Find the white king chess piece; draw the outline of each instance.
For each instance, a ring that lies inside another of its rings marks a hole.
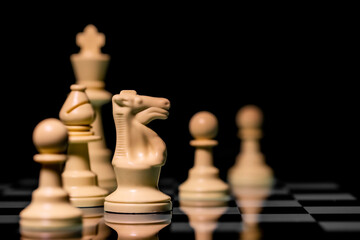
[[[106,189],[110,192],[114,191],[116,187],[116,181],[114,172],[111,163],[112,151],[107,148],[104,133],[102,117],[102,106],[110,102],[111,100],[112,94],[105,90],[105,83],[104,81],[110,58],[108,54],[101,53],[101,49],[105,44],[105,36],[103,33],[99,33],[96,27],[90,24],[85,27],[84,32],[78,33],[76,37],[76,42],[80,49],[80,53],[72,54],[70,58],[76,78],[76,83],[86,86],[86,93],[96,113],[96,117],[92,125],[95,135],[100,136],[102,140],[91,142],[89,142],[89,154],[91,170],[97,174],[99,186]]]
[[[158,184],[161,168],[165,163],[167,155],[166,146],[160,137],[151,129],[145,125],[156,119],[167,119],[170,106],[169,99],[139,95],[133,90],[124,90],[112,97],[113,111],[113,115],[116,127],[116,147],[112,162],[115,172],[118,186],[115,191],[105,198],[104,210],[108,212],[125,213],[147,213],[166,212],[172,209],[171,198],[158,189]]]

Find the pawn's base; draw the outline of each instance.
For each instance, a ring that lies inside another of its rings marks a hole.
[[[169,199],[169,201],[162,202],[144,203],[129,203],[113,202],[105,201],[104,205],[104,209],[106,212],[119,213],[155,213],[168,212],[172,210],[172,203]]]
[[[19,225],[20,223],[20,232],[22,237],[35,238],[39,238],[43,239],[47,238],[56,239],[56,238],[61,239],[69,239],[67,238],[81,239],[82,233],[82,218],[76,219],[51,219],[45,221],[44,219],[32,219],[21,219]]]
[[[99,207],[103,206],[105,197],[107,196],[108,192],[104,189],[101,188],[97,186],[66,186],[64,187],[67,192],[68,192],[70,199],[71,204],[76,207]]]
[[[230,200],[230,196],[227,191],[210,192],[180,191],[179,194],[179,199],[183,206],[197,206],[210,207],[221,206],[226,205],[229,200]]]
[[[41,239],[62,240],[82,240],[82,230],[70,231],[69,232],[61,230],[57,231],[40,231],[34,230],[36,231],[24,229],[20,229],[21,239],[22,240],[34,240]]]

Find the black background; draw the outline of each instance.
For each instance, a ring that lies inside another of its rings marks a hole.
[[[75,43],[75,36],[88,24],[94,24],[106,37],[106,44],[101,51],[110,55],[111,60],[105,81],[107,90],[114,95],[124,89],[135,89],[139,94],[169,98],[171,102],[170,117],[166,120],[156,120],[149,125],[167,143],[168,158],[160,177],[175,177],[180,183],[186,179],[188,171],[193,165],[193,149],[188,144],[191,139],[188,129],[188,123],[192,115],[199,111],[206,110],[215,114],[219,122],[218,145],[214,150],[214,163],[220,169],[221,177],[225,179],[228,168],[232,166],[240,147],[235,120],[236,110],[247,104],[256,104],[264,110],[264,137],[260,143],[267,162],[273,169],[278,178],[287,181],[336,181],[355,191],[359,191],[358,156],[358,71],[359,42],[356,36],[358,29],[353,27],[353,15],[320,9],[314,12],[276,11],[265,15],[255,10],[245,16],[246,8],[238,12],[230,7],[226,10],[210,11],[203,9],[184,11],[175,8],[155,11],[121,9],[116,13],[101,9],[83,14],[66,11],[54,15],[51,11],[41,11],[14,15],[2,24],[2,107],[3,134],[1,180],[14,180],[25,177],[38,177],[39,166],[31,159],[36,152],[32,140],[32,132],[37,123],[46,118],[56,117],[75,79],[69,57],[80,50]],[[115,143],[115,132],[110,103],[103,108],[106,139],[109,148],[113,150]]]

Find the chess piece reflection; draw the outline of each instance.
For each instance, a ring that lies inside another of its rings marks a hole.
[[[271,168],[266,165],[264,156],[260,151],[259,139],[262,137],[261,125],[263,120],[262,112],[257,106],[251,105],[247,105],[239,110],[236,116],[236,122],[239,129],[239,137],[241,140],[241,151],[236,158],[235,164],[228,172],[228,180],[231,185],[236,185],[265,186],[273,184],[273,172]]]
[[[134,90],[123,90],[118,94],[113,96],[113,115],[116,127],[116,147],[112,162],[116,175],[118,188],[112,193],[106,197],[104,206],[106,211],[110,212],[125,213],[149,213],[170,211],[172,208],[171,198],[158,189],[158,184],[161,167],[165,164],[167,153],[165,144],[159,136],[151,129],[145,125],[156,119],[167,119],[170,106],[169,99],[138,95]]]
[[[76,78],[76,83],[86,86],[86,93],[96,113],[96,118],[92,124],[95,135],[100,136],[102,140],[91,142],[89,142],[89,150],[90,166],[92,171],[97,174],[99,186],[111,192],[115,190],[116,186],[116,180],[113,168],[111,164],[111,160],[112,154],[111,150],[107,148],[104,134],[102,116],[102,106],[110,102],[112,94],[105,90],[105,85],[104,80],[110,59],[110,55],[101,53],[101,47],[103,47],[105,43],[105,37],[103,33],[99,33],[94,25],[89,24],[85,27],[84,32],[76,34],[76,43],[80,48],[80,52],[76,54],[72,54],[70,58]]]
[[[105,212],[105,217],[104,215],[106,225],[107,225],[116,231],[118,236],[118,240],[158,240],[158,234],[160,230],[164,228],[170,224],[172,215],[171,213],[157,214],[145,214],[133,215],[117,214]]]
[[[243,228],[240,234],[240,240],[257,240],[261,239],[262,235],[261,230],[259,227],[259,217],[263,208],[264,202],[270,194],[271,190],[271,186],[232,186],[232,192],[236,199],[237,203],[242,216],[243,222]]]
[[[64,189],[69,193],[71,203],[77,207],[102,207],[108,191],[98,186],[97,175],[91,171],[88,148],[88,142],[100,140],[100,137],[95,135],[91,130],[90,124],[95,120],[95,113],[85,92],[86,86],[74,84],[71,87],[71,91],[60,111],[60,119],[66,126],[69,132],[68,160],[67,161],[62,176]]]
[[[188,217],[190,225],[193,229],[195,233],[195,240],[213,240],[213,233],[216,229],[218,224],[218,219],[227,211],[228,207],[227,205],[226,207],[227,201],[222,201],[215,205],[218,206],[210,206],[210,207],[205,204],[203,206],[203,202],[195,203],[192,200],[193,206],[186,204],[180,203],[180,208]]]
[[[217,134],[218,128],[218,123],[216,118],[211,112],[202,111],[195,114],[191,119],[189,125],[190,133],[195,139],[190,142],[190,145],[196,148],[195,151],[194,167],[189,170],[189,175],[187,180],[179,186],[179,200],[192,205],[200,201],[203,206],[206,202],[208,206],[213,206],[228,200],[229,198],[229,186],[219,178],[219,171],[213,164],[213,157],[212,148],[219,143],[213,139]]]
[[[32,194],[32,201],[20,214],[20,231],[23,239],[41,238],[45,237],[49,239],[63,239],[81,237],[82,219],[82,214],[80,210],[71,205],[68,194],[62,187],[60,173],[61,165],[66,161],[67,157],[65,153],[68,139],[68,132],[65,126],[57,119],[51,118],[41,121],[35,128],[33,134],[33,141],[39,153],[34,156],[34,161],[42,164],[39,180],[39,186]]]
[[[110,235],[111,234],[111,230],[105,223],[103,213],[103,208],[81,208],[81,209],[83,213],[83,223],[82,240],[103,240],[107,239]]]

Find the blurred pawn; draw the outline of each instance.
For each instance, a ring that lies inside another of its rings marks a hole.
[[[33,134],[33,141],[39,153],[34,156],[34,160],[42,165],[40,172],[39,182],[39,186],[32,194],[32,201],[20,214],[20,231],[23,239],[41,238],[45,237],[49,239],[76,239],[77,236],[81,237],[82,225],[82,212],[70,203],[68,193],[62,188],[60,168],[68,157],[63,153],[67,150],[68,137],[68,133],[67,129],[62,122],[54,118],[42,120],[35,128]]]
[[[219,169],[214,166],[213,161],[213,155],[212,148],[218,144],[218,141],[212,139],[217,136],[218,128],[218,122],[216,117],[211,113],[206,111],[202,111],[195,114],[191,119],[189,125],[190,134],[196,139],[190,141],[190,145],[195,147],[194,167],[189,170],[188,179],[179,186],[179,196],[180,202],[184,205],[188,205],[192,206],[195,205],[208,206],[218,206],[219,204],[224,205],[229,198],[229,187],[219,176]]]
[[[257,106],[251,105],[247,105],[239,110],[236,116],[236,122],[239,129],[238,136],[241,141],[241,151],[236,158],[235,164],[228,172],[228,180],[230,184],[236,186],[240,185],[251,186],[267,186],[273,184],[273,172],[271,168],[266,165],[264,156],[260,150],[260,145],[259,141],[262,137],[262,132],[261,127],[263,120],[263,115],[261,110]]]

